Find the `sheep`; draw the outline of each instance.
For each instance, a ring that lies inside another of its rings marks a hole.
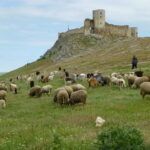
[[[4,90],[7,91],[7,87],[5,86],[0,86],[0,90]]]
[[[6,107],[6,103],[5,100],[1,99],[0,100],[0,108],[5,108]]]
[[[143,75],[143,71],[135,71],[134,74],[138,77],[142,77]]]
[[[50,75],[49,77],[48,75],[48,80],[51,81],[54,79],[54,75]]]
[[[65,77],[64,80],[66,85],[70,85],[74,83],[75,83],[77,82],[73,79],[69,77]]]
[[[32,97],[37,96],[35,97],[40,97],[42,93],[41,91],[41,87],[39,86],[34,86],[36,87],[32,87],[29,92],[29,96]]]
[[[79,84],[74,84],[72,85],[69,86],[73,89],[73,91],[83,90],[87,90],[86,89],[83,85]]]
[[[7,92],[5,90],[1,90],[0,93],[0,99],[2,99],[6,100],[6,98]]]
[[[87,93],[85,90],[80,90],[73,92],[71,95],[69,102],[69,104],[73,105],[77,103],[81,103],[85,104],[86,103]]]
[[[41,82],[46,83],[49,81],[49,77],[47,76],[42,76]]]
[[[78,77],[79,80],[84,81],[87,77],[87,75],[83,73],[81,73]]]
[[[60,105],[64,104],[68,104],[69,100],[69,95],[67,91],[64,89],[63,89],[59,90],[59,92],[57,94],[57,101]]]
[[[59,91],[64,89],[64,87],[59,87],[61,88],[57,88],[54,92],[54,94],[53,101],[56,102],[57,102],[57,95]]]
[[[31,83],[29,82],[34,80],[33,79],[30,75],[27,79],[27,83]]]
[[[97,87],[99,84],[99,82],[97,81],[98,80],[93,77],[92,77],[88,80],[89,86],[90,87]]]
[[[49,94],[50,93],[52,92],[52,87],[53,89],[52,85],[46,85],[42,87],[41,90],[42,94],[45,93]]]
[[[118,79],[117,77],[111,77],[111,83],[117,85],[121,88],[122,87],[126,87],[126,84],[124,79],[122,78]]]
[[[144,100],[145,95],[150,94],[150,82],[143,82],[142,84],[141,82],[140,89],[140,93]]]
[[[131,87],[133,86],[131,85],[133,85],[135,80],[137,77],[133,75],[128,75],[130,76],[126,76],[128,82],[128,86]]]
[[[73,91],[73,89],[69,86],[65,86],[63,87],[68,93],[70,99],[71,94]]]
[[[10,86],[10,91],[12,91],[16,94],[17,94],[18,86],[15,84],[11,83]]]
[[[137,77],[135,80],[133,86],[132,84],[132,88],[139,88],[141,83],[146,82],[150,81],[149,80],[149,77],[145,76],[141,77]]]

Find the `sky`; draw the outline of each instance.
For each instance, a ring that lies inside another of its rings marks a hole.
[[[99,9],[105,9],[106,13],[106,21],[113,24],[120,25],[128,25],[138,27],[139,36],[144,37],[150,36],[150,0],[0,0],[0,67],[0,72],[7,72],[13,70],[26,64],[32,62],[36,60],[42,55],[54,44],[58,37],[58,33],[67,31],[69,25],[69,29],[77,28],[83,26],[84,18],[92,18],[92,10]]]

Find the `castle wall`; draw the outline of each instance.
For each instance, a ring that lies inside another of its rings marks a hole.
[[[117,25],[114,25],[106,23],[105,27],[106,31],[110,33],[110,35],[119,36],[131,37],[131,27],[130,29],[128,25],[121,26]]]
[[[134,37],[138,37],[138,31],[137,27],[131,27],[131,35]]]
[[[85,35],[89,35],[91,32],[91,20],[89,19],[85,19],[84,24],[84,33]]]

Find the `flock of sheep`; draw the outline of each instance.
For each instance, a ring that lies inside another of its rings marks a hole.
[[[47,74],[43,73],[42,73],[38,71],[29,75],[20,75],[15,78],[16,79],[13,78],[9,79],[9,83],[5,81],[1,81],[0,84],[0,108],[5,108],[6,106],[7,100],[6,96],[9,91],[15,93],[13,94],[17,94],[19,89],[16,80],[26,81],[25,82],[29,89],[28,95],[31,97],[40,97],[44,94],[51,95],[53,95],[53,99],[54,103],[57,103],[61,105],[73,105],[77,103],[81,103],[85,104],[86,103],[87,95],[87,88],[81,84],[78,83],[78,80],[87,82],[89,86],[94,88],[100,86],[115,86],[119,87],[119,89],[128,87],[135,88],[140,88],[140,94],[144,99],[145,95],[150,94],[150,76],[143,76],[143,74],[141,71],[131,72],[123,74],[119,73],[115,73],[115,72],[110,75],[104,75],[100,73],[87,73],[89,74],[82,73],[78,75],[73,73],[68,76],[65,76],[64,72],[60,70],[58,71],[54,71]],[[55,78],[60,78],[64,81],[64,85],[54,90],[52,85],[48,83],[54,79]],[[38,83],[42,84],[43,83],[48,85],[39,86]],[[37,85],[34,84],[36,83]]]

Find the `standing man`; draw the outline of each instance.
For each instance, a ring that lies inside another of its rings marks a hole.
[[[132,63],[131,61],[132,65],[132,69],[137,68],[137,66],[138,60],[136,56],[134,55],[132,59]]]

